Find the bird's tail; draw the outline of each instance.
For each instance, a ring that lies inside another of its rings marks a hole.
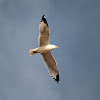
[[[31,56],[35,54],[40,53],[36,50],[38,50],[38,48],[33,49],[29,50],[30,57]]]

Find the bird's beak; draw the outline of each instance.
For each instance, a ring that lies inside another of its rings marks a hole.
[[[56,46],[56,48],[61,48],[57,46]]]

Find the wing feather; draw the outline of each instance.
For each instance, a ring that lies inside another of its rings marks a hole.
[[[44,61],[51,76],[59,83],[60,83],[58,70],[56,62],[54,58],[51,53],[52,52],[47,52],[49,53],[43,53],[41,54]]]
[[[49,37],[50,33],[48,25],[45,17],[43,16],[39,26],[39,36],[38,40],[39,42],[39,46],[42,46],[50,44],[49,43]]]

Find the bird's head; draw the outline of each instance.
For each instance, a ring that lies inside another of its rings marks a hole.
[[[52,45],[53,50],[54,49],[57,48],[61,48],[55,45]]]

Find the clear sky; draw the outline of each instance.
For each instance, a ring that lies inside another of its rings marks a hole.
[[[0,100],[100,100],[100,0],[0,0]],[[61,84],[59,84],[54,80],[50,76],[44,64],[40,54],[35,55],[31,57],[29,55],[29,49],[32,49],[38,47],[39,24],[43,14],[46,16],[49,27],[51,32],[50,37],[50,43],[58,46],[61,48],[51,51],[57,61],[60,77]]]

